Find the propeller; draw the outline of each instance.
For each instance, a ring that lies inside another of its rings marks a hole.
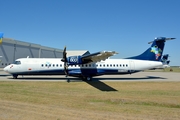
[[[64,71],[67,78],[68,75],[68,66],[67,61],[68,63],[67,58],[66,46],[65,45],[63,52],[63,59],[62,57],[61,61],[64,62]]]

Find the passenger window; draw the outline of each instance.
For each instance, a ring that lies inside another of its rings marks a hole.
[[[108,63],[107,66],[108,67],[109,67]]]
[[[53,63],[53,68],[55,66]]]
[[[102,66],[100,63],[100,68]]]
[[[115,67],[115,64],[112,65]]]
[[[56,64],[56,67],[58,67],[58,64]]]
[[[43,67],[45,65],[42,64],[41,66]]]
[[[116,66],[118,67],[118,63]]]
[[[91,64],[89,64],[89,67],[91,67]]]
[[[112,64],[110,64],[110,67],[112,67]]]
[[[123,63],[123,68],[125,66]]]
[[[60,67],[62,67],[62,64],[60,64]]]
[[[103,66],[105,67],[105,63]]]
[[[127,67],[128,67],[127,63],[126,66]]]
[[[121,68],[121,63],[120,66]]]

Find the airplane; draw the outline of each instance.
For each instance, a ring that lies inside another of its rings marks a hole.
[[[170,60],[168,60],[169,54],[165,54],[164,56],[163,54],[162,60],[161,60],[163,64],[162,68],[166,68],[171,66],[169,66]]]
[[[63,58],[23,58],[17,59],[14,63],[9,65],[4,68],[4,71],[9,73],[14,77],[12,78],[17,79],[18,75],[63,75],[68,76],[79,77],[83,80],[91,81],[93,77],[103,75],[110,75],[127,74],[131,74],[142,71],[157,67],[163,65],[161,58],[163,53],[165,42],[168,40],[172,40],[176,38],[157,37],[151,42],[148,43],[153,45],[146,50],[146,51],[139,55],[122,59],[109,59],[109,57],[118,54],[114,51],[104,51],[86,55],[78,56],[71,56],[67,57],[66,54],[66,46],[64,49],[63,54]]]
[[[163,54],[161,61],[163,64],[162,66],[156,68],[158,69],[162,69],[170,67],[169,65],[170,61],[169,59],[168,61],[169,54],[165,54],[164,56]]]
[[[0,32],[0,44],[2,44],[3,33]],[[2,57],[1,55],[0,58]],[[1,63],[1,58],[0,61]]]
[[[166,55],[163,55],[161,60],[162,64],[162,65],[155,68],[150,69],[150,70],[163,69],[170,67],[169,65],[170,61],[169,59],[168,61],[169,54],[164,54]]]

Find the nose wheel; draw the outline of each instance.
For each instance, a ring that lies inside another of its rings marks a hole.
[[[13,75],[13,79],[17,79],[18,75]]]

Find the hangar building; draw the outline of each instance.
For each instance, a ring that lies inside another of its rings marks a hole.
[[[17,59],[20,58],[24,58],[28,57],[33,58],[62,58],[63,56],[63,51],[62,49],[58,49],[44,46],[42,46],[38,44],[30,43],[16,40],[7,38],[3,38],[2,41],[2,43],[0,43],[0,68],[3,68],[8,65],[12,63]],[[70,51],[68,52],[67,50],[67,55],[82,55],[88,53],[88,51]]]

